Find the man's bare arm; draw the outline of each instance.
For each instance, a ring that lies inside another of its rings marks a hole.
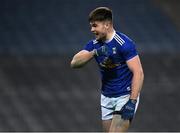
[[[144,76],[144,75],[141,63],[138,55],[133,58],[127,61],[127,64],[132,73],[133,73],[132,84],[131,86],[132,90],[131,94],[130,99],[137,99],[138,96],[143,84]]]
[[[95,53],[94,51],[88,52],[90,51],[84,50],[82,50],[75,55],[74,56],[71,62],[71,67],[74,68],[80,68],[84,66],[86,64],[94,57]]]

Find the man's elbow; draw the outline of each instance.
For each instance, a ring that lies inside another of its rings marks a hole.
[[[143,82],[144,78],[144,74],[143,69],[137,69],[139,70],[135,70],[134,69],[133,74],[138,76]]]
[[[71,69],[72,68],[76,68],[75,61],[73,59],[70,64]]]
[[[73,68],[81,68],[82,66],[77,64],[73,59],[70,64],[70,67]]]

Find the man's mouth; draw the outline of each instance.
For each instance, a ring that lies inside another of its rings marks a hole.
[[[101,39],[101,35],[99,33],[95,32],[94,34],[96,39],[97,40]]]
[[[94,34],[96,37],[100,35],[98,33],[94,33]]]
[[[94,33],[94,35],[98,35],[98,33]]]

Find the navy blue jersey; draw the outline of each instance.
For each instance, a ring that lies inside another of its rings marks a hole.
[[[134,44],[132,40],[130,39],[125,35],[119,32],[115,32],[112,39],[107,42],[100,42],[96,40],[93,40],[86,44],[86,45],[83,50],[91,51],[100,47],[103,45],[107,45],[109,49],[111,49],[110,55],[106,56],[95,56],[95,59],[99,66],[101,75],[102,85],[102,94],[108,97],[117,97],[123,95],[129,94],[131,91],[131,86],[132,78],[133,74],[132,73],[129,69],[126,63],[126,61],[136,56],[137,52]]]

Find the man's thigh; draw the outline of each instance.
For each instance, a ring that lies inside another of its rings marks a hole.
[[[128,130],[130,123],[130,121],[128,120],[123,120],[121,117],[121,115],[113,115],[113,117],[110,128],[109,129],[110,132],[124,132]]]
[[[129,127],[129,121],[122,120],[120,114],[114,114],[113,116],[114,111],[120,111],[122,107],[123,107],[125,103],[126,104],[129,99],[130,95],[126,95],[115,98],[109,98],[102,95],[101,96],[101,106],[103,126],[104,131],[109,131],[109,129],[113,131],[116,131],[116,126],[117,128],[117,130],[123,131],[128,129],[125,129]],[[138,101],[136,105],[136,110],[138,105],[139,99],[138,97]]]
[[[122,132],[127,131],[130,125],[130,120],[126,120],[122,119],[120,113],[116,114],[114,114],[113,117],[110,128],[110,132]],[[121,109],[123,104],[123,107],[125,103],[129,100],[129,96],[127,95],[126,97],[125,95],[122,102],[122,98],[121,100],[120,98],[116,105],[115,111],[118,111],[118,113]],[[135,113],[138,107],[139,102],[139,98],[138,96],[135,110]]]
[[[102,120],[103,131],[105,132],[109,132],[110,127],[111,125],[112,119],[108,120]]]
[[[121,107],[126,103],[129,98],[129,95],[125,96],[118,97],[116,98],[112,98],[106,97],[102,95],[101,96],[101,104],[102,120],[103,129],[105,132],[109,132],[113,117],[113,112],[114,114],[115,109],[118,109],[115,107],[118,107],[119,111]]]
[[[102,113],[102,121],[103,131],[105,132],[109,132],[110,127],[113,116],[113,109],[108,109],[104,107],[101,107]]]

